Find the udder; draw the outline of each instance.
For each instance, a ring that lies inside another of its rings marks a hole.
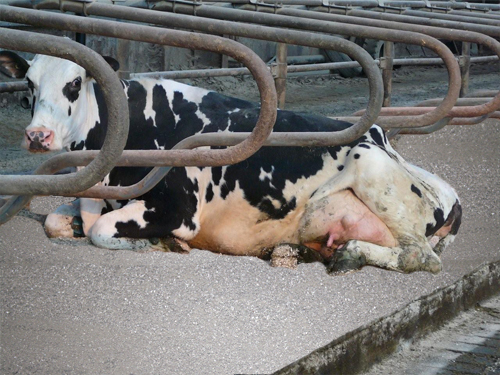
[[[359,240],[387,247],[395,247],[397,242],[385,224],[350,190],[344,190],[316,201],[312,200],[307,207],[301,222],[300,235],[300,240],[302,244],[319,252],[326,259],[330,258],[337,249],[342,247],[350,240]]]

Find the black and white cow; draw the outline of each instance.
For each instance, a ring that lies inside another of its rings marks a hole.
[[[461,222],[461,208],[455,191],[441,179],[404,161],[389,144],[383,130],[374,125],[364,136],[347,145],[325,148],[263,148],[249,159],[237,165],[213,168],[175,168],[152,190],[139,198],[128,201],[81,199],[59,208],[46,219],[45,228],[50,237],[72,237],[74,232],[71,226],[74,217],[82,216],[84,232],[95,245],[103,248],[141,250],[162,248],[173,237],[180,243],[221,253],[263,257],[277,247],[294,244],[296,248],[322,255],[332,272],[357,269],[366,264],[404,272],[423,270],[435,273],[441,270],[440,254],[456,235]],[[10,52],[1,52],[0,70],[14,77],[26,77],[33,97],[32,122],[26,129],[23,146],[33,152],[56,150],[95,150],[101,147],[107,127],[107,113],[100,88],[83,68],[69,61],[38,54],[30,63]],[[249,132],[255,124],[260,109],[256,104],[168,80],[141,79],[122,82],[130,107],[130,132],[126,149],[169,149],[187,136],[208,132]],[[274,131],[338,131],[352,124],[312,115],[279,110]],[[150,168],[115,168],[105,179],[105,184],[125,186],[138,182]]]

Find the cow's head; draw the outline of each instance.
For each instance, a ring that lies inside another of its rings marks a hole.
[[[26,78],[31,94],[32,121],[25,131],[24,138],[21,145],[32,152],[43,152],[68,148],[72,142],[78,143],[86,138],[88,131],[99,119],[98,111],[95,105],[94,81],[90,74],[82,67],[70,61],[45,55],[36,55],[32,61],[27,61],[15,53],[8,51],[0,51],[0,71],[11,78]],[[106,57],[107,61],[117,70],[119,65],[114,59]]]

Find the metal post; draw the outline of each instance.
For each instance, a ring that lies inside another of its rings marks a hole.
[[[384,96],[383,107],[390,107],[391,103],[392,85],[392,79],[394,56],[394,43],[387,40],[384,44],[383,50],[384,56],[380,58],[380,66],[382,71],[382,75],[384,87]]]
[[[130,47],[131,41],[123,39],[117,39],[117,53],[116,58],[120,65],[118,72],[119,77],[122,79],[129,79],[130,77],[129,57],[130,55]]]
[[[462,49],[461,54],[459,57],[459,64],[461,72],[461,82],[460,97],[464,97],[467,94],[469,85],[469,77],[471,61],[470,52],[470,42],[462,42]]]
[[[287,53],[288,45],[285,43],[277,43],[276,52],[276,67],[274,79],[276,89],[278,98],[278,106],[281,110],[285,108],[286,90],[287,62]]]

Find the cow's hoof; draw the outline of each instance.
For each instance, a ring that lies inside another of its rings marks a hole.
[[[74,216],[72,219],[71,223],[71,227],[73,230],[73,235],[75,238],[84,237],[85,237],[85,235],[83,229],[83,221],[81,217],[79,216]]]
[[[327,266],[327,272],[332,275],[340,275],[352,272],[358,270],[366,264],[366,259],[364,254],[352,253],[347,251],[337,250],[329,264]]]

